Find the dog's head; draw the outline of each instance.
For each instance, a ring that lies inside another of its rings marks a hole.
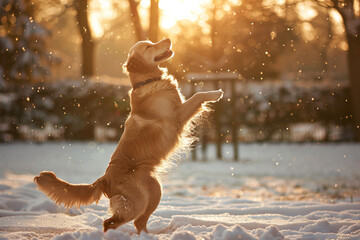
[[[130,49],[127,61],[123,66],[126,71],[130,73],[135,73],[144,74],[149,73],[157,69],[159,64],[167,60],[173,56],[173,52],[171,49],[171,42],[168,38],[163,40],[156,43],[152,43],[151,41],[139,41]]]

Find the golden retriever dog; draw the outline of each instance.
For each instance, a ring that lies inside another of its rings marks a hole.
[[[132,88],[129,92],[131,107],[131,112],[125,123],[124,132],[112,156],[108,167],[104,175],[91,184],[71,184],[57,178],[53,172],[42,172],[33,179],[41,191],[58,204],[62,204],[66,207],[88,205],[99,200],[103,194],[110,199],[110,210],[113,216],[103,222],[104,231],[116,228],[121,225],[133,220],[138,233],[142,231],[147,232],[146,224],[150,216],[156,209],[160,201],[162,193],[158,177],[158,171],[176,149],[183,145],[190,144],[189,137],[191,127],[194,123],[195,116],[206,110],[205,103],[210,102],[215,102],[222,98],[223,94],[222,90],[203,92],[198,92],[189,99],[185,101],[179,90],[177,81],[171,76],[167,74],[166,69],[160,68],[159,64],[164,62],[173,56],[170,39],[165,39],[159,42],[140,41],[131,48],[126,62],[123,66],[129,75]]]

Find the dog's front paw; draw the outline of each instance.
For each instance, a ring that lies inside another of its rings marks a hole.
[[[216,102],[220,100],[223,96],[224,93],[222,89],[218,89],[220,90],[211,91],[207,92],[207,101],[210,102]]]

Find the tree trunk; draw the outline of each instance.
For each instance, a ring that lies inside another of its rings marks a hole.
[[[82,75],[88,77],[94,75],[94,44],[88,19],[88,0],[75,0],[74,3],[75,8],[76,12],[77,22],[82,40]]]
[[[353,126],[355,137],[355,141],[360,141],[360,26],[358,26],[357,31],[358,34],[356,36],[347,30],[347,39],[349,48],[348,51],[348,62],[349,74],[351,85],[352,104],[353,108],[353,114],[352,118],[353,122]]]
[[[139,3],[134,0],[128,0],[131,14],[132,23],[134,27],[134,30],[136,35],[137,41],[145,40],[145,38],[144,33],[142,28],[140,19],[137,7]]]
[[[216,20],[217,8],[217,0],[213,0],[212,3],[213,4],[212,9],[212,18],[210,23],[211,31],[210,30],[211,38],[211,62],[212,67],[211,71],[214,73],[218,72],[219,70],[218,66],[216,64],[219,55],[218,54],[217,45],[218,47],[217,40],[217,24]],[[223,136],[224,138],[221,127],[223,124],[221,123],[221,119],[223,107],[222,101],[219,101],[219,102],[215,104],[215,121],[216,139],[217,157],[218,161],[223,159],[222,150]],[[215,89],[219,89],[220,85],[219,81],[215,81]]]
[[[338,0],[331,0],[335,9],[339,12],[342,17],[344,23],[348,45],[348,50],[347,54],[348,58],[348,68],[351,87],[351,91],[352,109],[353,107],[352,116],[354,139],[356,141],[360,141],[360,20],[358,16],[356,16],[355,11],[354,4],[356,4],[355,0],[346,1],[344,5]],[[359,8],[360,6],[360,2],[357,2]],[[342,5],[342,7],[339,6]]]
[[[330,45],[332,41],[333,32],[332,28],[332,24],[330,20],[330,9],[328,8],[326,8],[324,14],[326,14],[326,27],[325,31],[328,33],[326,35],[328,36],[325,41],[320,48],[320,54],[322,70],[321,77],[322,78],[327,75],[328,75],[328,50]]]
[[[158,6],[159,0],[151,0],[150,11],[149,34],[149,38],[152,42],[156,42],[158,41],[159,29],[159,8]]]

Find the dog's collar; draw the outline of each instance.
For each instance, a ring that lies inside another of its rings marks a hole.
[[[140,87],[152,82],[161,80],[163,78],[159,77],[155,77],[155,78],[148,79],[142,82],[140,82],[134,85],[136,86],[133,87],[133,91],[134,90]]]

